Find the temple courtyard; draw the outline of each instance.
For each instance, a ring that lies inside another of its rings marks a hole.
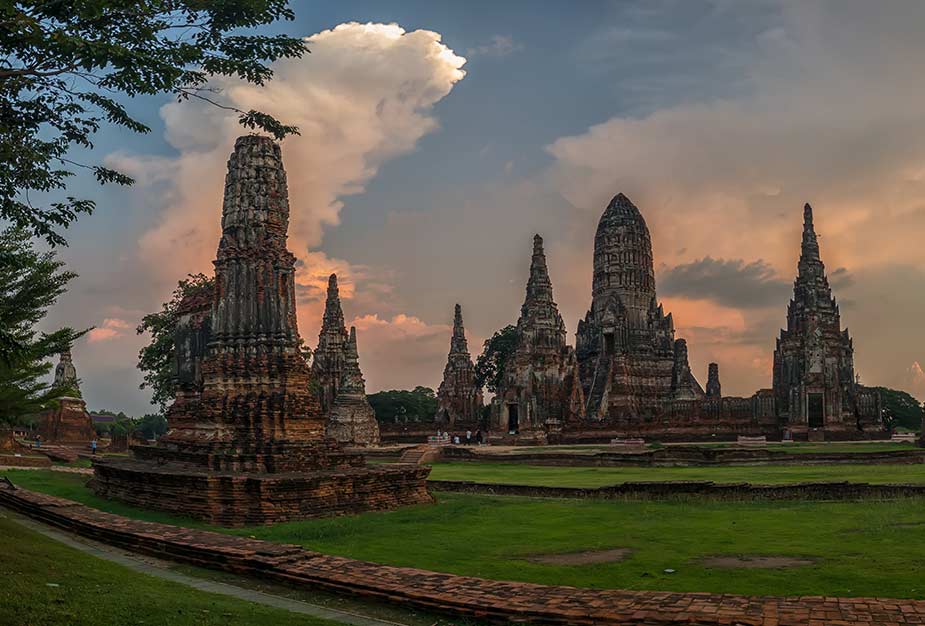
[[[455,480],[542,486],[597,487],[631,481],[709,480],[791,485],[812,481],[925,484],[924,465],[811,465],[649,468],[571,467],[449,462],[433,465],[436,505],[410,506],[393,511],[229,529],[165,513],[141,509],[99,497],[86,486],[88,476],[82,471],[10,470],[3,473],[21,489],[62,498],[125,517],[298,546],[325,554],[382,564],[497,580],[590,588],[754,595],[925,598],[925,567],[919,557],[925,549],[925,498],[853,501],[718,501],[694,497],[668,498],[656,501],[527,497],[441,492],[438,481]],[[60,548],[37,540],[30,548],[33,559],[55,554]],[[6,552],[23,543],[22,529],[1,534]],[[55,577],[43,571],[34,573],[36,583]]]

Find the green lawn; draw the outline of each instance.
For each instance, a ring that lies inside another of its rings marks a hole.
[[[597,487],[631,481],[707,480],[718,482],[746,482],[772,484],[813,481],[849,481],[879,483],[903,482],[914,483],[925,483],[925,464],[899,465],[785,465],[694,467],[570,467],[527,465],[499,462],[442,462],[434,464],[429,478],[436,480],[464,480],[488,483],[506,483],[543,486]]]
[[[637,502],[518,498],[439,493],[437,506],[417,506],[390,512],[223,531],[275,541],[301,544],[313,550],[384,563],[502,579],[577,586],[780,595],[811,594],[925,598],[925,500],[845,502]],[[184,523],[165,514],[146,512],[96,498],[82,485],[84,477],[37,471],[6,473],[23,487],[61,495],[115,512],[165,522]],[[799,567],[766,570],[706,567],[701,560],[719,555],[765,555],[810,558],[813,564]],[[546,565],[525,560],[532,555],[628,547],[632,552],[624,562],[587,565]]]
[[[102,625],[121,626],[135,625],[154,626],[275,626],[281,624],[307,626],[325,626],[333,623],[218,595],[198,591],[179,584],[132,571],[120,565],[91,556],[47,538],[12,521],[0,510],[0,576],[3,580],[0,590],[0,624],[39,626],[98,626]]]

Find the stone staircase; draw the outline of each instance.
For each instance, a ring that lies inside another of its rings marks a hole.
[[[598,367],[594,368],[596,373],[601,371],[600,365],[602,360],[606,359],[609,362],[606,371],[606,375],[602,376],[596,375],[589,390],[586,402],[587,415],[597,417],[600,413],[601,406],[611,377],[611,372],[613,365],[612,360],[606,353],[602,353],[598,358]]]
[[[442,452],[439,447],[428,445],[422,445],[409,448],[404,451],[399,459],[399,463],[407,464],[422,465],[434,462],[441,457]]]

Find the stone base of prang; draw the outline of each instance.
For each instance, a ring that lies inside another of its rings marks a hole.
[[[393,509],[408,505],[434,503],[425,483],[431,468],[402,464],[364,466],[362,456],[344,452],[333,446],[320,446],[315,455],[310,454],[314,446],[294,446],[268,456],[265,451],[246,453],[236,450],[169,449],[161,446],[133,446],[133,458],[105,458],[93,462],[94,478],[89,484],[95,494],[144,508],[160,510],[224,526],[262,525],[313,518]],[[273,471],[265,471],[267,462],[277,464]]]

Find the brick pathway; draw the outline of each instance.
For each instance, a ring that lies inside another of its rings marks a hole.
[[[112,545],[155,556],[277,581],[397,602],[404,605],[497,621],[579,625],[605,624],[664,625],[837,626],[925,624],[925,601],[895,600],[886,598],[758,597],[710,594],[586,589],[499,581],[376,564],[308,551],[301,547],[130,519],[92,509],[77,503],[0,484],[0,504],[33,518]]]

